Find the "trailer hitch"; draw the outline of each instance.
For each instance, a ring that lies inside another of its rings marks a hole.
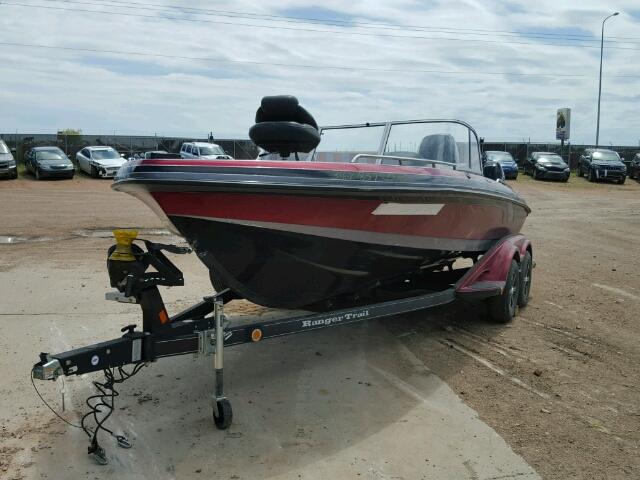
[[[41,380],[56,380],[59,376],[64,374],[60,361],[56,358],[50,358],[47,353],[42,352],[40,355],[40,362],[33,366],[33,378]]]

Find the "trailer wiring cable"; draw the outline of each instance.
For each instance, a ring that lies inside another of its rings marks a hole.
[[[67,420],[61,415],[47,402],[39,391],[34,381],[34,373],[36,366],[32,368],[30,375],[32,385],[36,393],[44,405],[57,417],[69,426],[83,430],[90,439],[89,454],[96,454],[100,457],[104,457],[104,450],[98,445],[97,436],[101,429],[116,439],[118,445],[124,448],[130,448],[131,444],[125,436],[117,434],[103,425],[113,413],[115,398],[120,394],[114,387],[118,384],[122,383],[134,376],[147,364],[141,363],[134,367],[132,371],[128,372],[122,367],[104,369],[105,381],[101,382],[96,380],[92,381],[93,386],[100,392],[90,396],[84,401],[90,410],[82,417],[79,425]],[[97,426],[93,429],[86,424],[87,420],[92,415]],[[104,414],[102,418],[97,417],[100,412]],[[91,403],[95,400],[100,400],[96,403]]]
[[[84,403],[89,407],[90,411],[83,416],[80,423],[83,430],[90,438],[90,445],[88,449],[88,454],[95,454],[99,457],[104,457],[104,452],[98,443],[97,437],[100,430],[104,431],[116,439],[118,445],[124,448],[130,448],[131,444],[124,435],[118,435],[104,425],[115,409],[115,398],[119,396],[119,392],[115,389],[115,385],[122,383],[137,374],[146,364],[140,363],[134,367],[130,373],[126,371],[123,367],[119,367],[115,370],[111,368],[107,368],[103,370],[105,381],[101,382],[94,380],[92,383],[99,393],[89,396]],[[95,430],[86,425],[86,420],[92,416],[96,424]],[[99,413],[103,413],[102,418],[97,417]],[[100,400],[96,403],[91,402],[95,400]]]

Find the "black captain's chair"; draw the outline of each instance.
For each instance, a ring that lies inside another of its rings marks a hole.
[[[308,153],[317,147],[320,141],[320,133],[316,121],[304,108],[300,106],[296,97],[284,95],[264,97],[256,113],[255,120],[256,124],[249,129],[249,136],[255,144],[270,153],[278,153],[281,157],[286,158],[292,153],[300,152]]]

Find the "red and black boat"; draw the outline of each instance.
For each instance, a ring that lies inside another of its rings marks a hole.
[[[210,271],[214,287],[227,287],[252,302],[271,307],[297,308],[348,297],[361,297],[379,286],[415,272],[443,269],[459,257],[477,258],[505,236],[519,232],[530,209],[510,187],[483,174],[477,135],[469,125],[455,120],[420,120],[318,128],[312,116],[292,97],[264,97],[249,135],[266,153],[255,160],[153,159],[128,162],[117,175],[113,188],[137,196],[167,221],[171,228],[184,237]]]
[[[122,337],[56,354],[41,353],[31,372],[34,379],[48,380],[104,370],[105,382],[94,382],[100,392],[86,400],[91,410],[82,417],[81,426],[90,438],[89,452],[103,465],[108,458],[96,439],[100,430],[114,437],[120,447],[131,448],[127,437],[103,426],[114,408],[115,386],[134,376],[144,365],[166,357],[187,354],[214,355],[215,374],[213,417],[217,429],[229,428],[234,414],[223,390],[223,360],[225,347],[443,306],[458,299],[485,301],[490,319],[508,323],[528,303],[534,255],[530,242],[519,231],[530,209],[500,178],[500,166],[481,165],[477,136],[471,127],[460,121],[424,120],[320,128],[294,97],[264,97],[249,137],[265,151],[257,160],[151,159],[129,161],[119,172],[113,187],[139,197],[168,222],[169,226],[183,236],[210,271],[216,294],[170,317],[157,287],[185,285],[182,273],[163,253],[186,254],[192,249],[142,240],[134,245],[135,232],[115,232],[117,243],[108,250],[107,266],[112,290],[105,298],[141,306],[143,321],[122,327]],[[292,308],[309,307],[317,312],[285,312],[285,316],[234,323],[223,311],[224,304],[240,296],[264,306]],[[474,266],[452,265],[460,257],[472,258]],[[129,373],[122,367],[135,365]],[[93,417],[95,428],[86,423]]]

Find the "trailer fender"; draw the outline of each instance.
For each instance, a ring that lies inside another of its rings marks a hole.
[[[523,235],[517,234],[505,237],[497,242],[455,285],[456,296],[464,298],[484,298],[501,294],[505,286],[508,272],[513,258],[519,263],[527,251],[532,252],[530,241]]]

